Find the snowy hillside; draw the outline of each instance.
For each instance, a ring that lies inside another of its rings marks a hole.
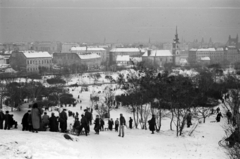
[[[9,114],[14,114],[14,118],[18,123],[18,129],[4,130],[0,130],[0,159],[129,159],[127,158],[136,159],[222,159],[227,158],[223,148],[219,147],[218,143],[225,135],[222,127],[226,122],[225,118],[219,123],[214,122],[216,115],[214,115],[206,119],[206,124],[199,124],[191,136],[188,135],[194,125],[189,128],[184,129],[184,135],[181,137],[176,137],[176,132],[170,130],[169,122],[170,118],[163,118],[161,130],[159,133],[151,134],[150,130],[132,129],[125,128],[125,138],[118,137],[118,133],[114,131],[101,131],[100,135],[96,135],[91,125],[90,136],[72,136],[74,141],[67,140],[63,137],[63,133],[44,132],[34,133],[20,130],[22,129],[21,121],[24,114],[28,109],[28,104],[22,105],[21,112],[15,110]],[[100,86],[89,86],[89,90],[80,93],[81,87],[70,88],[70,93],[78,100],[78,94],[83,103],[77,103],[76,107],[66,107],[67,110],[81,114],[86,107],[91,107],[90,94],[94,92],[103,91],[105,85]],[[127,121],[132,117],[131,111],[121,107],[111,111],[111,118],[115,119],[118,118],[121,112]],[[68,117],[68,128],[75,119],[72,117]],[[76,83],[79,78],[73,78],[70,83]],[[114,93],[119,94],[124,93],[119,90]],[[97,112],[93,111],[93,116],[95,119]],[[58,112],[53,110],[54,114],[58,116]],[[11,109],[5,106],[4,111]],[[48,116],[53,112],[47,111]],[[80,110],[80,106],[82,106],[83,110]],[[105,77],[101,77],[102,81]],[[85,80],[89,82],[91,80]]]

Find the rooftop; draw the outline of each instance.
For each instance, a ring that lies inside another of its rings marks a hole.
[[[216,51],[215,48],[200,48],[202,49],[198,49],[197,51]]]
[[[85,50],[90,51],[105,51],[105,49],[100,47],[73,47],[72,46],[71,51],[87,51]]]
[[[210,57],[201,57],[201,60],[204,61],[210,61]]]
[[[43,58],[52,58],[52,54],[51,56],[48,52],[43,52],[29,51],[23,51],[25,52],[21,52],[27,57],[25,58],[40,58],[38,57]]]
[[[114,48],[109,51],[111,52],[142,52],[142,50],[138,48]]]
[[[145,56],[158,56],[156,57],[165,56],[173,56],[171,51],[169,50],[151,50],[150,55],[148,55],[148,51],[147,51],[142,55]]]
[[[130,59],[129,55],[117,55],[116,61],[130,61]]]
[[[89,59],[100,58],[102,57],[96,54],[78,54],[79,58],[82,59]]]

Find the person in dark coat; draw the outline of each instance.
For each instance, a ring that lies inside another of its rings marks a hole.
[[[40,128],[41,122],[41,116],[42,112],[40,108],[39,108],[37,103],[34,103],[31,111],[32,123],[33,128],[33,132],[35,131],[37,134]]]
[[[100,127],[100,122],[99,115],[97,115],[95,120],[94,123],[95,124],[94,129],[97,135],[98,133],[99,135]]]
[[[149,125],[150,132],[151,130],[153,135],[154,134],[156,123],[155,117],[153,114],[151,120],[148,121]]]
[[[91,132],[90,131],[90,127],[92,115],[91,114],[88,110],[88,109],[83,110],[85,111],[85,116],[84,116],[87,121],[87,133]]]
[[[5,129],[10,130],[11,126],[11,120],[10,122],[11,118],[9,114],[9,111],[6,111],[5,116],[5,125],[4,129],[7,130]]]
[[[5,116],[2,110],[0,108],[0,129],[3,129],[3,121],[5,120]]]
[[[189,128],[192,124],[191,119],[192,121],[192,116],[190,112],[191,111],[189,111],[186,117],[187,123],[187,127]]]
[[[110,119],[108,122],[108,129],[112,131],[113,127],[114,124],[113,119]]]
[[[28,116],[28,126],[30,127],[28,127],[30,132],[34,132],[33,131],[32,121],[31,110]]]
[[[215,110],[217,111],[217,115],[220,111],[220,108],[219,107]]]
[[[126,126],[126,121],[122,114],[120,114],[120,122],[119,135],[117,136],[122,137],[120,136],[124,137],[124,126]]]
[[[78,135],[79,133],[81,124],[80,123],[79,118],[75,118],[75,121],[73,125],[73,132],[77,132]]]
[[[228,112],[226,114],[228,121],[228,123],[229,125],[232,118],[232,114],[229,109]]]
[[[133,120],[130,116],[129,124],[129,128],[132,129],[132,126]]]
[[[85,116],[82,114],[81,117],[82,117],[81,120],[81,124],[80,129],[78,135],[79,136],[83,128],[84,128],[86,137],[88,133],[88,122]]]
[[[63,109],[59,116],[60,125],[61,131],[62,132],[66,132],[67,128],[67,115],[65,111],[67,110],[65,109]]]
[[[101,121],[101,130],[104,131],[104,127],[105,123],[103,119],[101,117],[100,121],[101,119],[100,123]]]
[[[52,113],[50,118],[49,119],[49,123],[50,131],[53,132],[58,132],[58,123],[57,118],[54,113]]]
[[[15,129],[17,129],[17,124],[18,126],[17,121],[14,120],[13,115],[12,113],[10,116],[10,128],[12,128],[14,126]]]
[[[49,117],[45,111],[44,114],[42,117],[42,122],[43,130],[46,131],[47,127],[49,124]]]
[[[118,131],[119,123],[118,117],[115,121],[115,131]]]
[[[22,119],[22,124],[23,128],[22,126],[22,131],[28,130],[27,131],[29,130],[29,126],[28,117],[31,111],[29,109],[29,111],[25,113]]]
[[[217,115],[216,120],[218,122],[220,122],[221,117],[223,117],[220,111]]]

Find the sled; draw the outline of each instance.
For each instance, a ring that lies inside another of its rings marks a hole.
[[[218,142],[218,144],[221,148],[222,147],[226,149],[231,148],[229,146],[229,142],[225,140],[227,138],[224,138]]]

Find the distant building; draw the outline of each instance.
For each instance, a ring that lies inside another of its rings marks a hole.
[[[74,47],[76,47],[80,45],[77,43],[62,43],[62,48],[60,52],[57,53],[59,53],[63,52],[61,53],[67,53],[71,52],[71,48]]]
[[[110,64],[116,64],[116,60],[118,55],[129,55],[129,57],[142,57],[142,56],[145,51],[145,50],[137,48],[114,48],[109,51],[109,56]]]
[[[53,62],[58,65],[61,66],[68,66],[66,67],[77,65],[86,65],[88,68],[88,70],[95,69],[99,69],[101,64],[101,57],[99,55],[95,54],[89,54],[71,53],[54,53],[53,56]]]
[[[107,53],[106,49],[98,47],[72,47],[71,50],[71,52],[80,54],[93,53],[99,55],[101,58],[101,62],[104,63],[107,61]]]
[[[117,66],[123,66],[121,67],[128,66],[130,65],[130,56],[128,55],[117,55],[116,62]]]
[[[188,62],[191,66],[192,65],[196,64],[197,60],[196,62],[197,58],[196,56],[197,50],[198,49],[190,49],[188,52]]]
[[[173,60],[173,58],[174,60],[173,55],[170,50],[147,50],[142,56],[142,58],[143,62],[144,62],[151,65],[159,67],[163,67],[165,63],[171,63],[175,62]]]
[[[31,47],[31,50],[33,50],[41,52],[47,52],[51,54],[55,52],[61,52],[62,48],[60,47],[62,47],[60,42],[34,42]]]
[[[202,58],[200,57],[209,57],[210,59],[210,63],[214,64],[215,63],[220,63],[224,61],[225,56],[223,48],[216,48],[218,49],[212,48],[204,48],[202,49],[197,49],[196,55],[196,59],[199,60]]]
[[[52,65],[52,55],[51,55],[47,52],[26,51],[20,51],[22,52],[16,51],[12,53],[10,57],[10,64],[13,69],[18,71],[27,72],[39,72],[41,68],[50,69],[51,69]]]
[[[210,63],[210,58],[208,57],[201,57],[199,60],[200,64],[205,65],[209,65]]]
[[[226,45],[226,60],[230,62],[228,63],[231,63],[240,62],[240,48],[238,40],[238,36],[237,34],[236,38],[231,38],[231,37],[230,35]]]

